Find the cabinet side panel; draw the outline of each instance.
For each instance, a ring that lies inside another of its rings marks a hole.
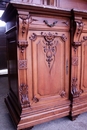
[[[16,31],[12,32],[11,33],[7,35],[7,45],[8,59],[8,68],[9,78],[9,82],[10,90],[12,90],[17,97],[18,95],[18,83],[17,68],[17,54],[16,39]]]

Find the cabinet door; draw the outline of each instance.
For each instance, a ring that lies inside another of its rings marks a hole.
[[[37,105],[41,105],[43,102],[45,106],[46,103],[51,103],[52,101],[52,104],[56,102],[59,104],[63,104],[64,102],[69,101],[69,70],[70,62],[69,64],[70,58],[70,40],[69,33],[67,32],[58,32],[58,33],[53,31],[49,32],[50,31],[29,31],[28,37],[29,39],[29,45],[27,49],[28,65],[28,78],[29,92],[30,104],[33,105],[37,102]]]

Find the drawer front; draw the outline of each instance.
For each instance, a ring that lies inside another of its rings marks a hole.
[[[43,29],[44,30],[58,30],[62,31],[60,30],[69,31],[70,25],[70,20],[68,18],[62,17],[54,17],[56,18],[52,17],[48,17],[44,16],[45,17],[37,16],[31,16],[29,20],[29,29],[34,29],[39,30]]]

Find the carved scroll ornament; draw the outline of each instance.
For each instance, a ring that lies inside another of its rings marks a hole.
[[[28,86],[26,84],[22,83],[20,86],[20,94],[21,100],[21,104],[23,108],[31,106],[30,105],[30,103],[28,97]]]
[[[37,39],[37,35],[35,33],[31,33],[33,34],[29,37],[30,40],[35,41]]]
[[[81,42],[80,38],[83,28],[83,22],[81,20],[75,19],[74,24],[74,31],[75,29],[74,34],[74,39],[72,44],[74,48],[75,53],[76,51],[79,45],[80,47],[82,43],[82,40]]]

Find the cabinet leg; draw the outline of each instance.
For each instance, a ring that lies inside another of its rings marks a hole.
[[[72,121],[76,120],[76,118],[80,115],[76,115],[74,116],[69,116],[70,120]]]

